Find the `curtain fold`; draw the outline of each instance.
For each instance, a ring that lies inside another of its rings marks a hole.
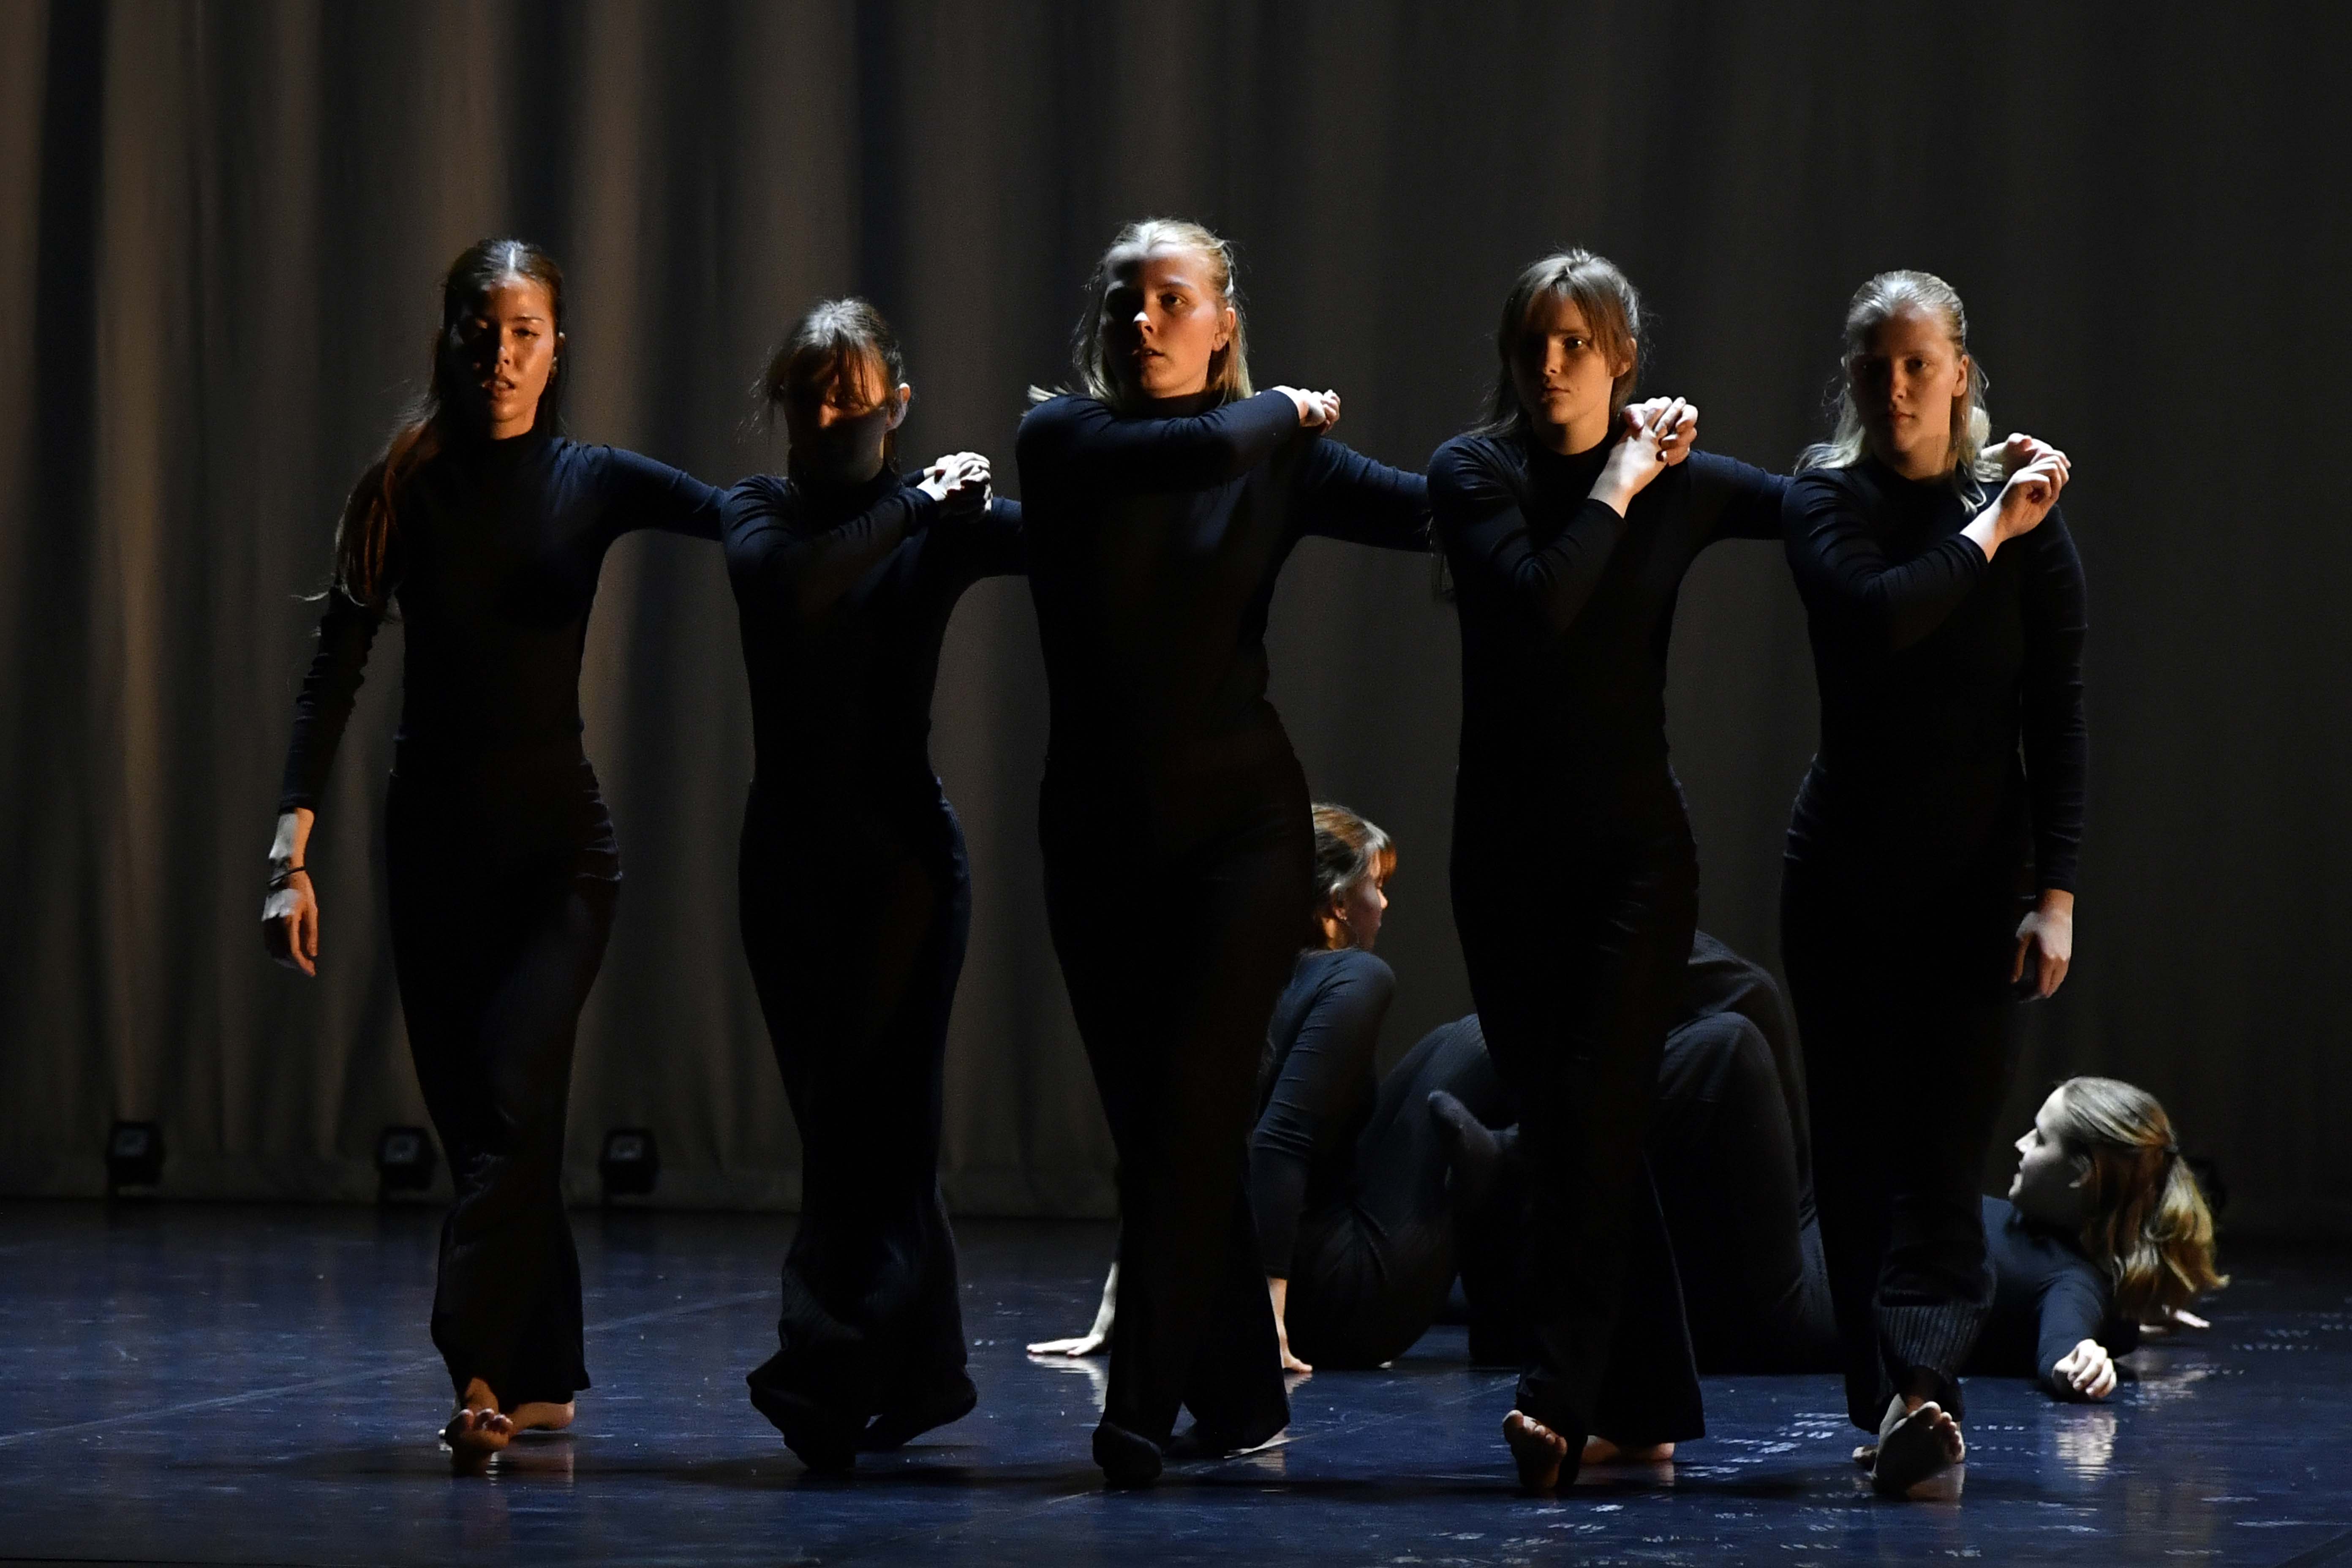
[[[268,965],[255,931],[277,774],[341,500],[425,371],[439,269],[468,241],[507,230],[546,243],[568,268],[572,431],[727,480],[783,461],[744,391],[790,318],[817,295],[867,292],[900,328],[917,392],[908,451],[986,450],[1008,492],[1024,387],[1060,380],[1081,279],[1118,223],[1151,212],[1201,216],[1239,242],[1258,380],[1338,387],[1351,445],[1411,467],[1472,416],[1494,374],[1491,313],[1518,265],[1554,243],[1584,243],[1622,262],[1655,310],[1648,385],[1696,398],[1706,446],[1780,468],[1817,432],[1846,295],[1885,266],[1931,268],[1968,297],[1999,425],[2055,438],[2077,461],[2067,506],[2091,571],[2093,791],[2074,979],[2037,1018],[2014,1121],[2052,1076],[2098,1069],[2151,1087],[2228,1175],[2242,1228],[2352,1232],[2332,1112],[2352,1090],[2330,995],[2352,941],[2341,603],[2352,559],[2332,449],[2344,422],[2345,149],[2321,67],[2348,42],[2338,14],[2140,7],[2127,28],[2094,12],[1998,5],[1957,36],[1940,11],[1577,5],[872,0],[870,4],[221,4],[18,0],[0,17],[0,1194],[95,1194],[113,1119],[160,1120],[175,1195],[366,1198],[380,1128],[421,1121],[383,933],[380,828],[402,640],[381,638],[312,842],[325,918],[318,982]],[[668,1203],[791,1205],[799,1155],[737,941],[733,851],[751,754],[731,598],[708,544],[634,537],[612,553],[589,640],[583,710],[620,833],[626,879],[610,956],[585,1017],[573,1100],[572,1181],[584,1197],[606,1127],[653,1126]],[[942,659],[934,747],[971,841],[976,921],[950,1048],[945,1184],[963,1213],[1105,1215],[1112,1157],[1045,932],[1034,825],[1047,710],[1026,588],[992,581],[965,600]],[[1308,542],[1276,595],[1274,689],[1315,785],[1389,827],[1403,852],[1382,947],[1401,975],[1389,1054],[1469,1005],[1445,894],[1458,652],[1425,561]],[[1705,559],[1685,591],[1673,661],[1674,741],[1702,844],[1707,929],[1775,963],[1780,838],[1815,721],[1802,616],[1774,548],[1732,544]],[[1152,1006],[1150,889],[1131,906],[1139,1007]]]

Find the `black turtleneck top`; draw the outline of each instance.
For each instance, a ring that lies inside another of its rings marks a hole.
[[[1783,478],[1702,451],[1662,473],[1633,498],[1624,517],[1588,495],[1615,439],[1580,454],[1558,455],[1523,435],[1466,435],[1444,442],[1431,460],[1432,508],[1457,597],[1464,650],[1461,767],[1465,778],[1522,782],[1590,801],[1625,800],[1627,788],[1668,777],[1664,700],[1668,647],[1679,586],[1696,554],[1720,538],[1779,539]],[[1609,821],[1607,811],[1578,818],[1586,832]]]
[[[1302,951],[1271,1016],[1259,1093],[1259,1117],[1251,1139],[1249,1192],[1265,1271],[1272,1278],[1289,1278],[1301,1215],[1348,1197],[1357,1184],[1356,1147],[1372,1114],[1380,1086],[1375,1065],[1381,1026],[1393,996],[1396,979],[1385,962],[1360,948]]]
[[[762,789],[870,805],[936,805],[940,790],[927,751],[933,691],[945,629],[960,595],[978,579],[1023,571],[1022,514],[1019,503],[995,499],[982,511],[946,517],[931,497],[887,468],[866,484],[831,491],[812,489],[798,477],[756,476],[740,481],[724,497],[724,545],[739,615],[752,703],[757,780]]]
[[[1990,486],[1965,497],[1950,482],[1913,482],[1867,459],[1853,468],[1806,471],[1790,482],[1785,511],[1788,558],[1808,611],[1821,698],[1821,743],[1791,828],[1791,853],[1864,855],[1873,863],[1954,868],[2020,863],[2030,851],[2041,889],[2074,889],[2084,814],[2087,745],[2081,666],[2086,616],[2083,564],[2057,508],[2033,531],[2003,543],[1990,561],[1960,532],[1995,495]]]
[[[1139,769],[1146,777],[1174,778],[1286,754],[1287,743],[1265,692],[1269,674],[1264,636],[1277,572],[1301,535],[1312,534],[1409,551],[1427,548],[1427,489],[1422,476],[1385,467],[1303,428],[1288,395],[1273,391],[1218,406],[1211,395],[1164,401],[1140,416],[1120,415],[1093,397],[1058,396],[1029,411],[1018,438],[1031,577],[1051,696],[1049,768]]]
[[[2110,1279],[2070,1236],[2029,1219],[2008,1201],[1988,1195],[1981,1199],[1981,1219],[1996,1284],[1994,1302],[1968,1369],[1990,1375],[2029,1375],[2063,1398],[2073,1393],[2052,1379],[2052,1367],[2084,1339],[2095,1340],[2114,1357],[2137,1350],[2140,1338],[2138,1324],[2116,1313]]]
[[[577,691],[587,625],[605,552],[623,532],[647,527],[703,538],[718,537],[719,492],[688,475],[636,454],[535,433],[505,440],[455,440],[415,470],[398,503],[387,574],[405,627],[401,746],[469,756],[553,743],[577,744],[583,726]],[[320,619],[318,646],[298,698],[278,809],[315,808],[385,611],[334,591]]]

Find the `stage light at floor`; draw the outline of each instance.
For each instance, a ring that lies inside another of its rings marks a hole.
[[[648,1195],[656,1189],[660,1165],[657,1144],[652,1130],[645,1128],[614,1128],[606,1133],[597,1164],[606,1202],[617,1197]]]
[[[410,1126],[388,1126],[380,1136],[375,1153],[375,1164],[380,1179],[379,1200],[394,1193],[425,1191],[431,1186],[437,1163],[437,1149],[425,1129]]]
[[[124,1187],[151,1187],[159,1184],[164,1158],[164,1145],[160,1125],[153,1122],[118,1121],[113,1124],[107,1145],[106,1159],[109,1195]]]

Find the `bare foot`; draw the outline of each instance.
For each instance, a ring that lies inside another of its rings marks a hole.
[[[516,1431],[535,1430],[553,1431],[564,1429],[572,1423],[575,1414],[574,1402],[567,1401],[560,1404],[540,1401],[527,1401],[507,1413]]]
[[[1557,1489],[1562,1467],[1569,1454],[1565,1437],[1516,1409],[1506,1417],[1502,1433],[1514,1458],[1523,1489],[1546,1493]]]
[[[1888,1424],[1883,1427],[1871,1480],[1875,1490],[1889,1496],[1911,1496],[1915,1488],[1965,1461],[1966,1446],[1958,1422],[1935,1401],[1926,1401],[1900,1415],[1891,1406]]]
[[[509,1417],[493,1408],[460,1408],[442,1431],[442,1438],[460,1458],[484,1457],[506,1448],[515,1429]]]
[[[1654,1464],[1671,1460],[1676,1445],[1670,1443],[1622,1447],[1604,1437],[1594,1436],[1587,1438],[1582,1450],[1581,1462],[1586,1465],[1601,1465],[1615,1463],[1640,1464]]]

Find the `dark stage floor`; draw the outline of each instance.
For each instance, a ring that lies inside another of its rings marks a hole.
[[[842,1483],[810,1480],[744,1400],[740,1376],[770,1346],[772,1275],[788,1219],[581,1214],[593,1390],[571,1434],[517,1445],[488,1477],[453,1477],[433,1437],[447,1390],[425,1335],[436,1215],[423,1210],[0,1205],[0,1561],[363,1564],[424,1563],[1775,1563],[1929,1562],[2352,1564],[2352,1263],[2319,1254],[2238,1254],[2210,1334],[2139,1353],[2110,1406],[2059,1407],[2020,1384],[1973,1384],[1972,1462],[1962,1503],[1895,1505],[1873,1500],[1844,1459],[1853,1442],[1826,1377],[1709,1380],[1710,1437],[1668,1469],[1595,1474],[1559,1500],[1515,1497],[1496,1431],[1510,1380],[1464,1369],[1460,1330],[1441,1328],[1390,1373],[1318,1374],[1299,1384],[1288,1444],[1247,1459],[1175,1470],[1155,1492],[1106,1496],[1086,1455],[1097,1390],[1089,1371],[1030,1363],[1021,1342],[1081,1328],[1091,1313],[1108,1226],[965,1224],[967,1326],[983,1402],[973,1416]]]

